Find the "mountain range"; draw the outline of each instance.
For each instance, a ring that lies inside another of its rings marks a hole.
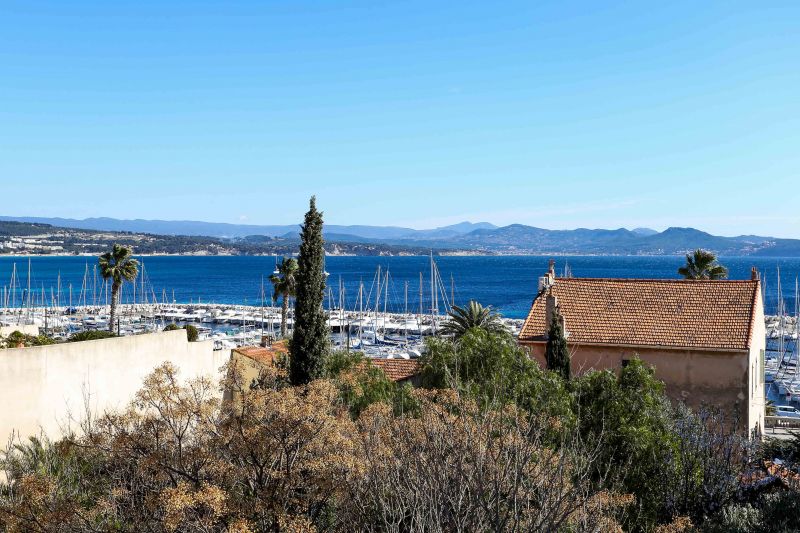
[[[46,224],[58,227],[89,230],[117,231],[166,235],[201,236],[224,238],[235,238],[256,235],[275,237],[293,237],[300,233],[300,225],[256,225],[221,223],[196,221],[176,221],[136,219],[128,220],[102,217],[96,218],[79,219],[36,217],[18,217],[0,216],[0,220]],[[463,222],[458,224],[433,229],[419,230],[395,226],[339,225],[325,225],[326,233],[339,234],[371,239],[434,238],[447,238],[468,233],[477,229],[495,229],[494,224]]]
[[[800,240],[748,235],[729,237],[716,236],[693,228],[672,227],[660,232],[647,228],[551,230],[519,224],[498,227],[486,222],[465,222],[453,225],[421,230],[394,226],[344,225],[325,225],[326,240],[330,242],[362,243],[430,249],[442,253],[533,254],[662,255],[682,254],[697,248],[708,249],[720,255],[746,255],[800,257]],[[297,239],[300,225],[250,225],[187,221],[141,220],[122,220],[110,218],[71,219],[36,217],[8,217],[0,216],[0,220],[28,222],[75,229],[145,233],[159,235],[201,236],[233,241],[256,242],[266,237],[272,238]]]

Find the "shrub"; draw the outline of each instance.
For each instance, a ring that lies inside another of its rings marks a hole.
[[[570,418],[571,412],[571,400],[564,382],[557,374],[541,369],[517,343],[509,333],[492,333],[479,328],[471,328],[456,343],[446,339],[432,339],[428,341],[426,354],[420,359],[423,386],[427,388],[453,388],[467,395],[485,406],[515,404],[529,411]]]
[[[418,405],[412,394],[412,390],[409,384],[402,385],[390,380],[383,371],[372,364],[369,359],[359,352],[336,351],[330,354],[326,359],[326,372],[336,386],[339,391],[341,399],[348,408],[353,417],[357,417],[369,406],[376,403],[383,403],[391,406],[396,414],[416,412]]]
[[[97,340],[111,338],[118,336],[113,333],[108,331],[92,330],[86,330],[88,331],[79,332],[72,335],[67,339],[67,342],[79,342],[93,340]]]
[[[55,339],[54,339],[45,335],[31,335],[25,334],[19,331],[14,331],[4,339],[0,339],[0,347],[5,348],[12,348],[38,346],[51,345],[56,343]]]
[[[174,331],[180,329],[175,323],[171,323],[164,327],[163,331],[167,332],[168,331]]]
[[[182,327],[185,329],[187,334],[187,338],[189,342],[195,342],[199,339],[199,334],[197,328],[193,325],[186,325]]]

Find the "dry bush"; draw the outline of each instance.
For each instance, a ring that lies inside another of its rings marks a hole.
[[[501,411],[480,410],[475,403],[458,398],[452,391],[434,392],[417,391],[422,413],[418,418],[392,416],[388,406],[378,404],[366,411],[358,421],[359,454],[365,459],[364,475],[348,478],[350,497],[345,515],[348,529],[370,531],[555,531],[565,528],[575,531],[614,531],[620,528],[610,517],[610,513],[630,503],[631,499],[604,492],[593,494],[589,479],[595,455],[584,448],[577,435],[566,435],[557,450],[545,445],[546,421],[530,417],[518,409],[509,407]]]
[[[280,370],[267,370],[254,385],[243,383],[235,368],[229,370],[223,387],[236,391],[235,400],[221,401],[215,384],[203,379],[180,383],[175,367],[165,364],[148,376],[141,391],[125,410],[86,420],[81,434],[31,452],[26,448],[8,450],[4,463],[9,480],[0,496],[0,525],[11,531],[151,531],[155,532],[342,531],[619,531],[611,516],[629,504],[632,498],[597,489],[597,450],[587,448],[576,433],[565,433],[560,442],[552,443],[553,423],[512,407],[491,411],[458,397],[453,391],[415,391],[419,416],[395,416],[390,404],[374,403],[354,422],[334,383],[321,380],[304,387],[286,387]]]

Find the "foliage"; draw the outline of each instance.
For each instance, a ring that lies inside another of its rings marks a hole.
[[[545,355],[546,362],[549,369],[557,373],[565,380],[569,380],[571,376],[571,359],[560,314],[556,308],[552,315],[551,322],[549,326]]]
[[[441,326],[441,333],[445,335],[451,335],[456,339],[460,338],[468,331],[473,328],[480,328],[493,333],[498,333],[506,330],[502,323],[498,314],[494,312],[491,307],[484,307],[478,302],[471,300],[466,308],[453,305],[449,313],[449,318]]]
[[[419,391],[420,411],[417,416],[393,416],[388,406],[377,404],[365,411],[357,422],[357,455],[363,458],[362,475],[347,478],[349,497],[342,512],[343,524],[351,531],[621,531],[610,515],[632,502],[630,497],[607,491],[594,491],[589,479],[594,457],[591,450],[585,450],[577,433],[566,434],[557,448],[548,447],[546,420],[513,407],[497,410],[486,410],[450,391]]]
[[[223,384],[240,392],[237,402],[220,403],[214,384],[204,378],[181,383],[173,366],[165,364],[149,375],[132,403],[123,411],[105,413],[84,424],[81,433],[54,444],[43,442],[9,449],[3,458],[7,481],[0,486],[0,527],[10,531],[403,531],[566,530],[578,532],[620,531],[611,515],[631,502],[631,497],[596,488],[589,475],[595,470],[593,449],[586,449],[577,433],[566,433],[558,448],[550,447],[543,438],[546,421],[513,407],[488,411],[447,391],[414,393],[420,410],[412,416],[393,416],[390,405],[374,403],[353,422],[333,383],[321,379],[300,387],[272,385],[250,388],[233,370]]]
[[[107,331],[91,330],[85,330],[87,331],[78,332],[71,335],[67,340],[67,342],[78,342],[111,338],[118,336],[112,332]]]
[[[316,208],[315,199],[312,195],[301,233],[301,243],[298,264],[293,340],[291,344],[290,375],[291,382],[296,385],[306,384],[324,375],[324,359],[329,347],[329,331],[323,305],[326,282],[324,269],[323,228],[322,214]]]
[[[185,329],[187,334],[187,338],[188,342],[196,342],[199,338],[199,333],[197,329],[194,325],[188,324],[182,327]]]
[[[115,243],[110,251],[100,255],[99,260],[100,273],[105,280],[111,280],[112,296],[110,306],[109,331],[113,332],[117,326],[116,315],[122,286],[125,281],[131,281],[135,280],[138,274],[138,261],[132,257],[132,249]]]
[[[9,447],[2,460],[7,482],[0,484],[0,529],[15,531],[416,531],[654,531],[665,533],[696,531],[796,531],[800,525],[800,497],[795,490],[756,496],[744,489],[755,455],[747,441],[720,412],[671,405],[652,369],[635,358],[619,372],[591,372],[567,381],[535,364],[509,334],[470,328],[459,340],[431,339],[421,363],[424,390],[397,385],[359,352],[333,352],[324,360],[324,377],[301,386],[289,386],[285,368],[269,367],[255,380],[244,378],[232,362],[221,385],[228,400],[219,400],[219,385],[204,378],[182,383],[175,368],[166,363],[153,372],[128,408],[91,417],[78,433],[54,444],[39,438]],[[761,456],[794,458],[796,441],[778,446],[767,442]]]
[[[521,349],[509,333],[494,333],[480,329],[471,329],[456,343],[443,339],[428,339],[427,350],[420,360],[422,385],[428,388],[453,388],[485,406],[500,406],[513,403],[532,412],[541,412],[569,419],[571,411],[569,395],[562,380],[552,373],[544,371]]]
[[[739,503],[729,505],[705,524],[704,531],[710,533],[792,533],[800,531],[800,494],[796,487],[791,489],[762,495],[754,503]]]
[[[165,326],[163,330],[164,332],[173,331],[179,330],[180,328],[177,324],[173,323],[170,323]]]
[[[417,412],[418,404],[414,398],[410,384],[398,384],[387,377],[383,370],[373,365],[369,359],[359,352],[336,351],[331,353],[326,359],[326,373],[339,390],[341,400],[349,409],[352,416],[357,417],[369,406],[376,403],[383,403],[391,406],[396,414]]]
[[[289,301],[289,297],[296,297],[298,262],[293,258],[282,258],[277,268],[278,273],[270,275],[270,281],[273,285],[273,300],[277,300],[282,297],[281,314],[281,336],[286,338],[287,332],[287,320]]]
[[[658,504],[657,489],[651,481],[666,460],[665,448],[671,440],[668,401],[663,394],[663,384],[654,378],[653,371],[635,358],[617,376],[611,370],[591,372],[573,381],[573,386],[581,434],[594,441],[602,442],[600,464],[607,465],[617,478],[617,482],[626,491],[637,495],[639,516],[632,517],[635,521],[657,523]]]
[[[0,348],[12,348],[38,346],[51,345],[56,343],[55,339],[52,338],[45,335],[33,335],[25,334],[19,331],[14,331],[4,338],[0,336]]]
[[[686,265],[678,269],[678,273],[686,279],[695,280],[708,280],[725,279],[728,275],[728,269],[718,263],[716,255],[711,252],[697,248],[693,253],[686,255]]]
[[[572,381],[581,433],[591,441],[601,443],[601,457],[599,463],[612,472],[618,490],[636,495],[637,503],[629,512],[626,522],[629,529],[647,531],[659,524],[666,524],[679,517],[688,517],[695,523],[701,523],[705,516],[718,512],[735,499],[740,475],[744,470],[750,452],[747,438],[735,432],[735,421],[726,420],[722,413],[702,409],[695,413],[682,406],[673,409],[663,392],[664,385],[654,377],[653,369],[634,357],[617,377],[611,370],[589,373]]]

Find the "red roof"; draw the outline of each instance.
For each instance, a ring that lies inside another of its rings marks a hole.
[[[288,354],[288,346],[286,341],[278,341],[267,347],[256,346],[252,346],[236,348],[233,350],[256,361],[263,364],[272,365],[275,363],[275,359],[279,356]]]
[[[622,279],[558,278],[551,287],[536,297],[520,334],[520,341],[542,341],[546,339],[546,308],[547,294],[552,294],[565,321],[568,342],[573,343],[710,349],[749,350],[752,330],[760,293],[758,280],[736,281],[724,280],[704,281],[682,280]]]
[[[402,381],[410,378],[418,374],[421,370],[419,363],[415,360],[403,359],[382,359],[372,358],[368,360],[375,366],[383,370],[389,379],[393,381]]]

